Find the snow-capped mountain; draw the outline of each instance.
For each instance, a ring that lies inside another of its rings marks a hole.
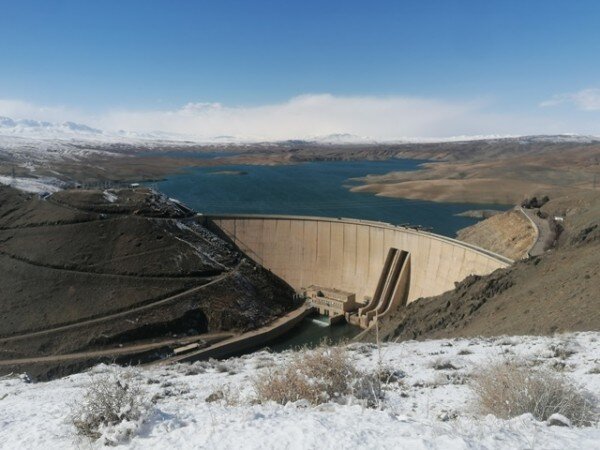
[[[376,139],[366,136],[360,136],[348,133],[336,133],[328,135],[318,136],[311,140],[318,143],[329,144],[373,144],[378,143]]]
[[[136,132],[126,130],[110,131],[95,128],[85,124],[68,121],[58,123],[28,119],[16,119],[0,116],[0,150],[18,147],[59,147],[68,143],[79,143],[99,145],[110,144],[132,144],[152,147],[159,143],[164,144],[244,144],[249,143],[267,145],[277,144],[277,142],[231,135],[200,136],[184,135],[160,131]],[[565,142],[587,143],[600,141],[600,137],[570,134],[521,136],[517,135],[497,135],[457,136],[434,138],[404,137],[393,139],[379,139],[347,133],[332,133],[334,134],[294,138],[282,142],[298,142],[321,145],[338,144],[362,144],[366,145],[382,143],[389,144],[447,142],[512,139],[521,143],[540,142],[556,143]]]
[[[148,149],[161,145],[166,142],[183,141],[172,136],[164,134],[150,134],[142,135],[125,131],[115,132],[109,132],[83,124],[68,121],[57,123],[27,119],[13,119],[9,117],[0,117],[0,155],[5,154],[10,161],[36,163],[51,160],[76,160],[94,154],[101,154],[119,156],[110,147],[125,145]]]
[[[127,143],[130,139],[136,140],[169,141],[179,141],[190,140],[189,136],[178,135],[159,131],[143,133],[133,132],[125,130],[112,131],[108,131],[92,127],[85,124],[68,121],[59,123],[55,122],[41,121],[29,119],[22,119],[16,120],[9,117],[4,117],[0,116],[0,136],[8,136],[22,138],[45,139],[78,140],[93,140],[112,143],[117,142],[123,142]]]
[[[105,135],[103,131],[86,125],[68,121],[60,123],[54,123],[29,119],[23,119],[17,120],[7,117],[0,117],[0,134],[27,137],[25,136],[38,137],[71,137],[79,135],[93,135],[100,136]]]
[[[525,136],[520,138],[520,141],[526,143],[535,142],[558,143],[570,143],[574,142],[583,144],[595,142],[600,142],[600,137],[596,136],[588,135],[562,134],[560,135],[543,135]]]

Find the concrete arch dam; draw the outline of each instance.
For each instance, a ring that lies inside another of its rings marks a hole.
[[[379,299],[374,297],[387,296],[384,302],[408,303],[422,297],[434,296],[453,289],[455,283],[472,274],[483,275],[512,264],[510,259],[459,241],[439,235],[384,223],[351,219],[295,216],[227,215],[204,216],[208,225],[223,233],[251,258],[284,280],[299,292],[313,285],[337,289],[355,294],[358,302],[367,304],[362,310],[381,311],[391,305],[374,305]],[[396,267],[399,262],[408,267]],[[388,287],[390,283],[403,285]]]

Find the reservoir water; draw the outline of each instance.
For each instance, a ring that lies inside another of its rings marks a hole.
[[[348,188],[358,183],[351,178],[362,177],[371,174],[384,174],[389,172],[415,170],[422,161],[399,159],[391,159],[384,161],[314,162],[291,165],[268,166],[236,165],[213,167],[191,168],[182,173],[169,176],[163,181],[156,183],[158,189],[171,197],[176,198],[201,213],[240,213],[305,215],[354,218],[381,221],[398,225],[408,223],[432,228],[433,232],[453,237],[458,230],[475,223],[476,219],[454,216],[469,209],[498,209],[498,205],[478,205],[458,203],[446,203],[378,197],[368,193],[353,193]]]
[[[170,197],[178,199],[197,211],[205,214],[224,213],[288,214],[355,218],[386,222],[398,225],[408,223],[432,228],[433,232],[452,237],[460,229],[473,224],[478,220],[454,215],[472,209],[503,209],[497,205],[453,204],[379,197],[366,193],[353,193],[348,188],[357,184],[352,178],[361,177],[371,174],[383,174],[395,171],[415,171],[423,161],[396,159],[383,161],[317,162],[289,165],[270,166],[234,165],[211,167],[191,168],[182,173],[173,175],[156,184],[157,188]],[[362,330],[347,324],[339,324],[329,327],[317,322],[315,318],[307,318],[293,330],[267,345],[275,352],[306,345],[314,346],[324,339],[333,342],[352,338]]]

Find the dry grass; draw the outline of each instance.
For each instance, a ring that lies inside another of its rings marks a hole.
[[[322,346],[315,349],[298,351],[290,362],[268,371],[255,381],[255,390],[259,402],[273,401],[280,404],[302,400],[306,400],[311,404],[316,405],[346,398],[350,396],[363,401],[370,407],[378,406],[383,396],[382,391],[382,383],[379,376],[362,372],[356,369],[344,347],[334,347]]]
[[[526,413],[530,413],[539,420],[547,420],[553,413],[559,413],[566,417],[575,425],[582,426],[596,421],[595,400],[575,386],[568,378],[546,369],[534,369],[527,367],[525,363],[512,359],[507,359],[500,362],[488,365],[479,372],[474,374],[471,385],[477,396],[478,405],[482,413],[489,414],[506,419]]]
[[[125,377],[119,377],[115,372],[92,377],[81,400],[72,406],[71,420],[79,435],[96,440],[102,435],[102,431],[108,427],[117,425],[125,422],[138,423],[142,421],[149,409],[149,402],[145,397],[143,390],[131,380]],[[136,428],[135,426],[128,429]]]
[[[459,367],[458,367],[452,363],[449,359],[441,358],[437,358],[432,364],[432,368],[435,370],[458,370]]]

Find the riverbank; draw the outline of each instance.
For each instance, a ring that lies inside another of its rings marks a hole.
[[[383,197],[427,200],[437,202],[466,202],[476,204],[482,203],[496,205],[518,204],[526,196],[561,196],[573,194],[582,190],[568,186],[561,186],[525,180],[511,180],[509,184],[505,178],[450,179],[439,177],[434,173],[423,174],[423,180],[412,180],[402,174],[395,173],[383,177],[369,176],[362,179],[363,185],[351,188],[354,193],[368,193]]]

